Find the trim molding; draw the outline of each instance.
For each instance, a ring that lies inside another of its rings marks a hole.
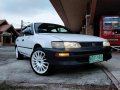
[[[30,49],[34,49],[29,47],[18,46],[18,47]]]

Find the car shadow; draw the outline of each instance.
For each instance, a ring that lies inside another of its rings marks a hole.
[[[77,74],[82,73],[80,74],[85,73],[101,70],[100,69],[99,65],[95,64],[82,64],[80,65],[72,65],[68,66],[64,65],[63,66],[59,65],[55,67],[53,71],[53,72],[55,72],[50,75],[64,74],[75,74],[79,73]],[[25,56],[23,60],[30,61],[30,58],[26,57]]]
[[[71,66],[57,66],[55,72],[56,74],[60,74],[64,73],[69,74],[82,73],[90,71],[89,72],[100,70],[99,66],[96,64],[81,64],[83,65]]]

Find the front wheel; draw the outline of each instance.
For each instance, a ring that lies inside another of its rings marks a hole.
[[[52,69],[53,68],[49,62],[46,57],[46,53],[42,50],[39,48],[35,50],[34,50],[31,56],[31,61],[30,59],[31,66],[34,72],[40,75],[44,75],[42,76],[46,75],[49,75],[51,73]]]

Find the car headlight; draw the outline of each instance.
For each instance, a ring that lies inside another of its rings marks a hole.
[[[108,41],[104,41],[103,44],[103,46],[110,46],[110,43]]]
[[[67,48],[81,48],[81,45],[79,43],[75,42],[64,42],[64,47]]]
[[[64,48],[64,43],[62,42],[52,42],[52,48]]]
[[[75,42],[52,42],[52,47],[55,48],[81,48],[81,45],[79,43]]]

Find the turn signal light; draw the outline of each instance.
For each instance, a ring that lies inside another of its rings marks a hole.
[[[55,56],[64,57],[69,57],[71,55],[68,53],[56,53]]]

